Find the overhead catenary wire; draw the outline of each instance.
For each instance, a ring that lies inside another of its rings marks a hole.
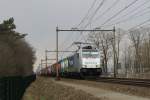
[[[116,0],[112,5],[101,14],[101,16],[99,16],[93,21],[95,22],[96,21],[103,16],[108,12],[115,6],[120,2],[120,0]],[[92,19],[90,20],[89,21],[89,22],[83,27],[86,28],[92,23]],[[98,10],[101,8],[104,3],[104,2],[103,0],[99,6],[99,9]],[[89,41],[87,39],[84,41]],[[94,17],[96,15],[95,13]],[[106,1],[105,0],[105,2],[106,2]],[[93,17],[92,16],[92,18],[93,18]]]
[[[73,46],[73,44],[72,44],[68,46],[65,50],[65,51]],[[64,52],[62,52],[61,56],[60,54],[61,58],[63,58]]]
[[[143,22],[137,25],[136,25],[129,29],[129,30],[134,29],[141,26],[142,25],[150,21],[150,19],[148,19]]]
[[[76,27],[79,27],[85,20],[85,18],[86,20],[90,12],[94,7],[96,3],[97,0],[94,0],[91,6],[86,14],[81,21]]]
[[[97,13],[104,4],[106,1],[107,0],[102,0],[102,2],[100,2],[100,3],[90,18],[88,22],[89,25]],[[85,28],[87,25],[87,24],[83,27]]]
[[[130,7],[138,1],[139,0],[134,0],[134,1],[130,3],[130,4],[123,8],[124,9],[119,10],[119,12],[118,12],[107,20],[101,25],[105,24],[104,25],[110,21],[124,11]],[[91,22],[95,16],[97,12],[97,10],[95,14],[93,12],[94,15],[91,16],[89,21],[88,22],[88,23],[92,23]],[[84,20],[88,18],[86,17],[84,17]],[[103,0],[100,4],[105,1]],[[83,22],[82,19],[81,22]],[[109,9],[111,8],[110,6]],[[80,23],[79,25],[81,25]],[[115,2],[116,2],[116,1],[115,0]],[[143,4],[144,4],[144,3],[143,2]],[[101,7],[100,6],[100,8],[101,8]],[[98,9],[98,11],[99,11],[99,10]],[[81,32],[81,34],[82,34],[82,33]]]
[[[85,20],[85,18],[86,20],[90,12],[94,7],[97,1],[98,0],[94,0],[92,4],[83,18],[80,23],[76,26],[74,27],[79,27]],[[62,48],[67,41],[68,43],[68,39],[70,39],[74,36],[73,35],[69,35],[64,39],[66,40],[62,42],[61,46]]]
[[[110,21],[114,18],[116,17],[124,11],[130,7],[138,1],[140,0],[135,0],[129,4],[122,9],[118,11],[120,12],[118,12],[112,16],[103,23],[100,25],[102,26],[109,22]]]
[[[127,13],[126,13],[115,20],[111,21],[114,22],[118,21],[118,20],[123,18],[131,14],[132,14],[139,9],[150,2],[150,0],[146,1],[133,9]],[[142,12],[140,11],[136,12],[138,13]],[[148,7],[146,8],[149,8],[150,6]],[[145,9],[144,8],[144,10],[145,10]]]
[[[88,11],[84,18],[82,19],[78,26],[82,25],[80,24],[83,23],[86,18],[89,18],[86,16],[88,16],[90,12],[93,8],[97,0],[94,0],[94,1]],[[102,6],[106,0],[102,0],[99,5],[94,12],[90,18],[91,21],[92,19],[98,11]],[[81,33],[80,37],[77,37],[80,38],[81,36],[85,36],[81,34],[83,33],[81,31],[80,35]],[[77,39],[77,38],[75,39],[76,41]],[[89,20],[89,22],[90,22],[90,21]],[[85,40],[85,37],[84,38]]]
[[[93,22],[95,22],[96,21],[107,13],[121,1],[119,0],[117,0],[108,8],[101,14],[99,14],[101,15],[97,17]],[[92,22],[92,20],[90,20],[90,22],[86,24],[84,28],[88,27]],[[88,39],[85,40],[88,41]]]
[[[121,13],[130,7],[138,1],[140,0],[135,0],[128,5],[122,9],[117,13],[104,22],[102,25],[104,25],[108,22],[110,21]],[[145,4],[150,1],[147,1],[148,2],[145,2],[141,5],[143,5]],[[142,16],[141,14],[140,16]],[[146,13],[147,13],[147,12],[146,11]],[[139,17],[139,16],[138,15],[138,17]],[[88,27],[88,24],[87,25]]]
[[[99,19],[103,17],[101,16],[103,16],[107,13],[121,1],[119,0],[117,0],[108,8],[101,14],[97,17],[95,18],[93,22],[95,22]],[[91,23],[89,23],[85,26],[87,26]]]
[[[145,27],[150,26],[150,23],[144,25]]]
[[[87,28],[88,25],[91,24],[91,23],[93,19],[97,13],[107,0],[102,0],[94,12],[91,16],[88,22],[83,28],[83,29]],[[84,40],[87,41],[84,36],[84,34],[83,36],[81,31],[81,35],[82,35]]]
[[[108,26],[112,26],[120,24],[131,20],[134,20],[142,16],[145,16],[145,14],[149,14],[150,12],[150,11],[143,12],[143,10],[142,10],[138,12],[134,14],[134,12],[132,15],[125,19],[120,20],[112,24],[105,25],[105,27]],[[148,8],[150,8],[149,6]],[[146,10],[145,8],[144,10]],[[141,12],[143,13],[140,13]]]
[[[112,19],[125,10],[131,6],[139,0],[135,0],[121,10],[116,14],[109,19],[107,20],[106,21],[104,24]],[[99,9],[101,8],[104,3],[104,0],[103,0],[97,8],[94,13],[91,17],[88,23],[92,23],[91,22],[93,18],[96,14]],[[110,6],[109,10],[111,8]],[[86,18],[85,16],[84,18]],[[81,34],[82,34],[82,33],[81,32]]]
[[[94,12],[89,19],[88,23],[91,23],[92,20],[100,9],[104,4],[106,1],[107,0],[102,0],[99,4],[97,8],[96,8]],[[82,36],[84,37],[82,38],[86,41],[85,37],[82,33],[81,31],[81,36],[79,38]],[[86,25],[83,27],[82,28],[84,29],[88,26]]]

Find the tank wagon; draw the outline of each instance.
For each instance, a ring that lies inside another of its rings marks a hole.
[[[97,76],[101,75],[102,71],[100,60],[100,54],[98,49],[92,48],[91,46],[88,46],[84,47],[80,49],[79,50],[79,51],[70,56],[63,59],[58,62],[59,68],[59,75],[67,77],[70,76],[84,77],[87,76]],[[51,67],[51,73],[53,76],[56,75],[56,64],[53,64]]]

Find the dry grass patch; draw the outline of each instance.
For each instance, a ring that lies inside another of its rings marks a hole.
[[[104,100],[105,98],[103,99],[97,98],[81,90],[75,90],[74,88],[65,86],[58,84],[57,84],[54,82],[49,78],[43,78],[39,77],[27,90],[24,96],[23,100]]]

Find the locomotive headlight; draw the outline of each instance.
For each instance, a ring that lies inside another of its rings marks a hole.
[[[96,65],[96,68],[99,68],[100,66],[101,65]]]

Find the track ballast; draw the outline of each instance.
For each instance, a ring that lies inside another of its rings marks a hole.
[[[95,80],[92,81],[101,82],[114,83],[126,85],[140,86],[143,87],[150,87],[150,79],[139,79],[125,78],[112,78],[108,77],[110,78],[106,77],[100,77],[102,78],[98,78]]]

